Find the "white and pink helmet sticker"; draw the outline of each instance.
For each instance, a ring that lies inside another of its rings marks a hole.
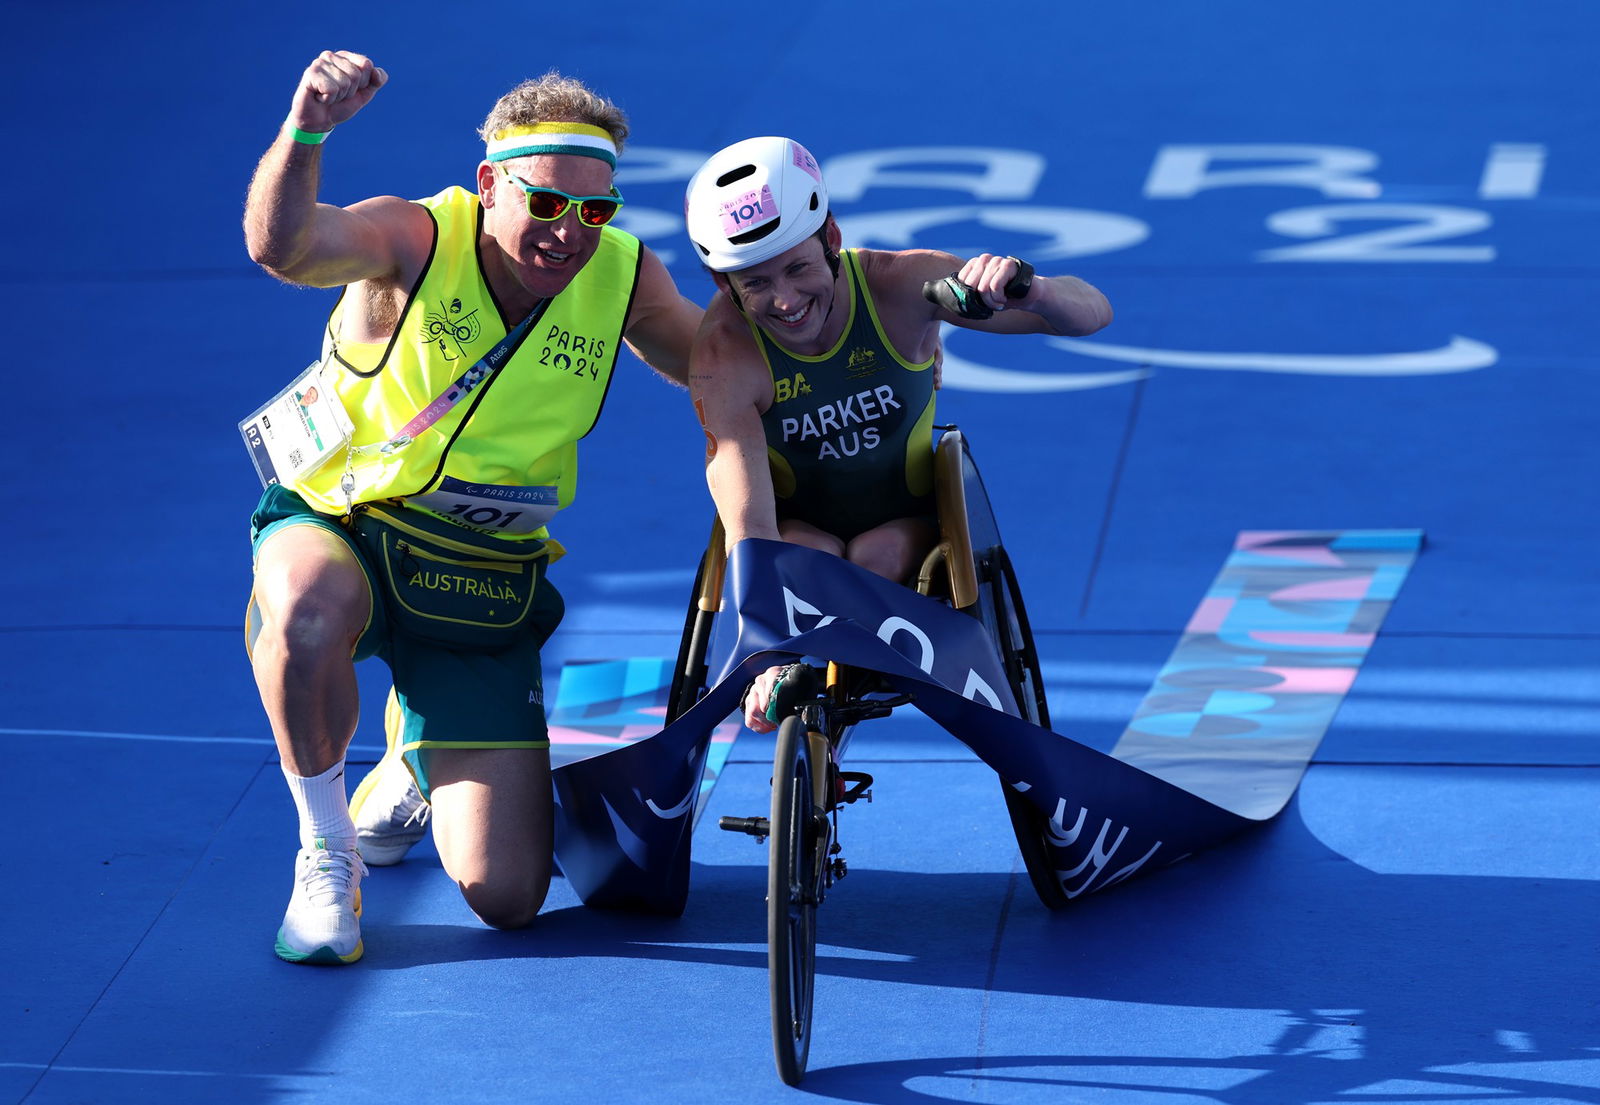
[[[779,213],[769,186],[763,184],[759,192],[751,190],[735,199],[723,202],[720,206],[723,233],[729,238],[745,233],[778,217]]]
[[[812,176],[818,183],[822,183],[822,176],[819,167],[808,151],[792,140],[790,141],[791,153],[794,164]]]

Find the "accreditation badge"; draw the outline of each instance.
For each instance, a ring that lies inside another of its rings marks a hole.
[[[336,454],[345,453],[354,428],[332,387],[323,385],[321,361],[311,364],[284,389],[238,425],[263,486],[276,484],[293,485],[299,478],[315,470]]]

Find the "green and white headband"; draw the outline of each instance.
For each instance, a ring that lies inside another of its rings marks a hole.
[[[492,163],[528,156],[557,154],[593,157],[604,161],[615,170],[617,159],[617,146],[610,133],[600,127],[574,122],[547,122],[530,125],[514,126],[495,131],[487,142],[487,160]]]

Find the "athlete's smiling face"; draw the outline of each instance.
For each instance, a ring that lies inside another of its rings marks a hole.
[[[537,187],[556,189],[577,196],[607,195],[612,187],[612,169],[603,161],[592,157],[568,155],[540,155],[513,159],[493,165],[481,162],[478,173],[479,194],[484,208],[484,229],[503,253],[510,275],[534,297],[552,297],[563,290],[598,248],[602,229],[580,223],[576,204],[569,204],[565,213],[551,222],[530,217],[526,191],[517,181]]]
[[[747,316],[783,346],[796,353],[814,355],[826,352],[837,339],[845,320],[831,318],[839,285],[821,240],[816,235],[767,262],[725,274]],[[835,253],[838,247],[838,231],[830,218],[825,229]]]

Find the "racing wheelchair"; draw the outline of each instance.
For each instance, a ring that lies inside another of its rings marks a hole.
[[[818,906],[848,870],[839,841],[839,811],[871,794],[872,776],[841,767],[853,727],[910,702],[911,695],[888,693],[872,673],[855,671],[831,662],[823,669],[800,663],[787,668],[772,713],[778,723],[769,815],[721,818],[720,828],[768,840],[767,932],[774,1062],[784,1083],[798,1085],[806,1070],[811,1036]],[[963,434],[946,427],[935,449],[935,493],[941,538],[921,564],[915,589],[979,619],[996,651],[1022,718],[1048,729],[1048,709],[1038,659],[1016,576],[1005,550],[979,473]],[[725,551],[722,527],[717,521],[699,568],[681,638],[666,720],[673,721],[707,693],[713,623],[722,603]],[[1053,910],[1068,904],[1047,845],[1051,827],[1047,816],[1002,779],[1005,802],[1029,877],[1041,901]]]

